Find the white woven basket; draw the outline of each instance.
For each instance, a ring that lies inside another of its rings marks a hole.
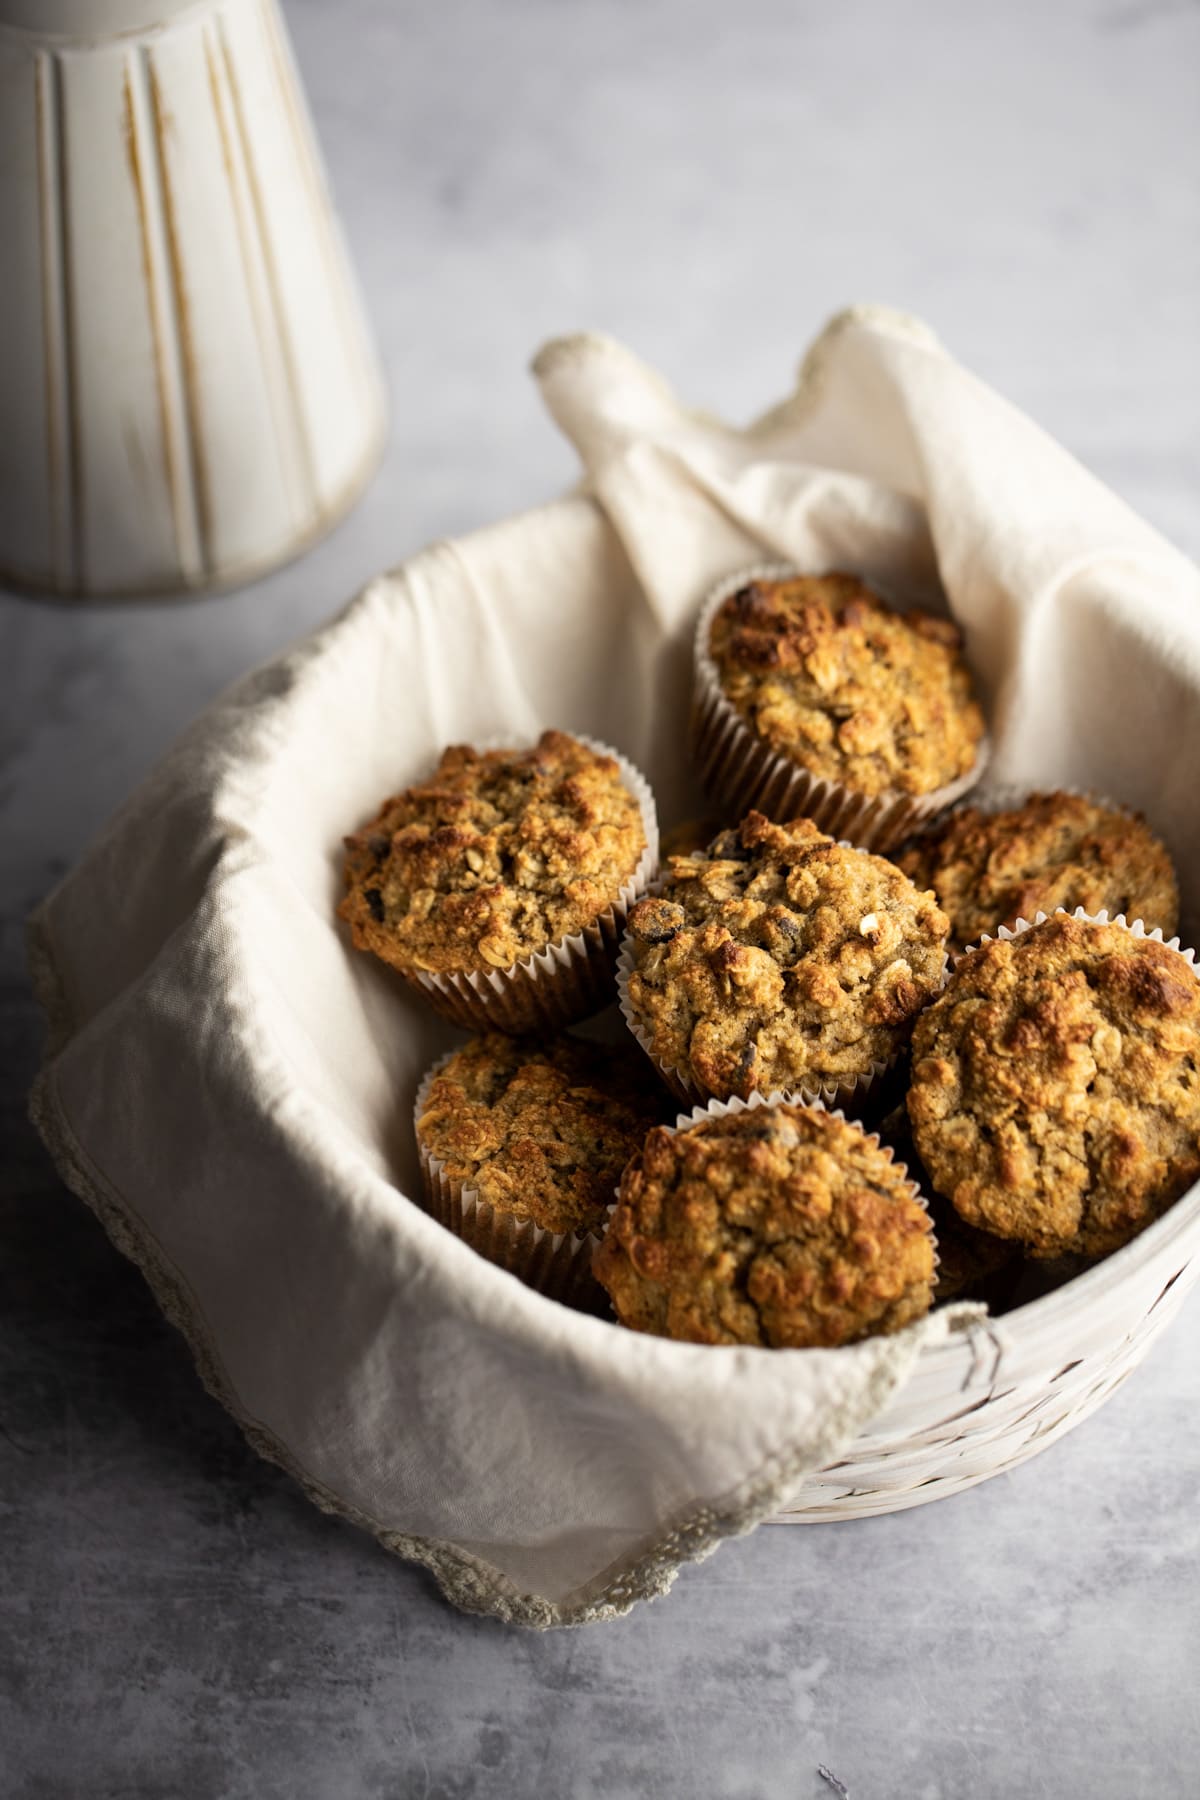
[[[666,1343],[567,1313],[474,1257],[424,1212],[406,1098],[447,1041],[447,1027],[337,932],[342,833],[444,745],[559,725],[619,744],[647,774],[667,820],[697,810],[685,749],[687,642],[666,639],[594,503],[576,496],[425,555],[369,588],[344,616],[222,699],[178,747],[38,917],[34,957],[56,1029],[34,1109],[64,1173],[146,1271],[166,1311],[187,1332],[203,1374],[257,1447],[291,1470],[314,1497],[430,1567],[457,1604],[535,1625],[609,1617],[668,1585],[677,1567],[770,1515],[794,1521],[863,1517],[936,1499],[1015,1465],[1088,1416],[1147,1352],[1194,1280],[1200,1184],[1126,1248],[1065,1287],[992,1323],[953,1308],[948,1332],[901,1365],[882,1338],[802,1369],[800,1356]]]

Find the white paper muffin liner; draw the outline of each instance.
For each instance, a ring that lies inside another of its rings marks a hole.
[[[778,822],[803,814],[832,836],[850,838],[859,846],[881,852],[893,848],[968,793],[983,776],[990,756],[990,739],[984,734],[971,770],[954,781],[921,796],[888,791],[868,796],[837,782],[816,777],[757,737],[723,692],[709,645],[711,625],[718,609],[727,598],[751,581],[784,579],[802,573],[791,564],[777,563],[754,566],[722,580],[707,597],[700,611],[695,634],[692,749],[704,786],[733,819],[755,808]]]
[[[1080,906],[1072,910],[1059,907],[1049,914],[1039,911],[1032,920],[1018,919],[1014,927],[1000,926],[995,933],[985,933],[962,953],[960,960],[990,942],[1011,940],[1052,918],[1062,916],[1089,923],[1117,926],[1134,937],[1147,939],[1161,944],[1180,955],[1196,979],[1200,980],[1200,969],[1196,965],[1196,949],[1182,946],[1178,935],[1166,939],[1161,928],[1148,929],[1140,918],[1129,922],[1123,914],[1110,915],[1105,908],[1093,914]]]
[[[620,888],[616,900],[581,931],[566,936],[505,969],[456,973],[398,970],[405,980],[442,1015],[468,1030],[498,1029],[514,1035],[554,1030],[597,1011],[613,1000],[613,963],[628,910],[645,891],[657,868],[659,835],[654,798],[648,782],[632,762],[614,747],[580,733],[570,733],[578,742],[617,761],[623,782],[639,804],[646,845],[633,871]],[[482,748],[510,748],[508,741]]]
[[[585,1305],[596,1300],[599,1291],[591,1272],[591,1256],[602,1232],[552,1233],[538,1226],[532,1219],[519,1219],[481,1199],[477,1189],[449,1175],[443,1161],[429,1153],[416,1128],[427,1103],[434,1079],[459,1050],[448,1051],[429,1068],[418,1087],[413,1113],[413,1123],[429,1213],[478,1253],[544,1294],[566,1304]]]
[[[898,1160],[893,1147],[883,1141],[877,1132],[869,1131],[859,1119],[847,1116],[841,1107],[830,1106],[819,1096],[810,1098],[797,1092],[774,1090],[765,1095],[756,1091],[747,1100],[737,1096],[727,1100],[711,1099],[679,1114],[673,1125],[663,1127],[671,1136],[686,1131],[705,1119],[723,1117],[763,1107],[773,1110],[784,1105],[800,1106],[829,1113],[861,1134],[865,1142],[881,1151],[905,1182],[911,1196],[921,1207],[930,1221],[930,1234],[933,1251],[933,1269],[931,1277],[931,1291],[935,1293],[939,1263],[934,1222],[927,1197],[917,1182],[909,1173],[907,1164]],[[614,1191],[614,1202],[619,1201],[621,1188],[620,1183]]]

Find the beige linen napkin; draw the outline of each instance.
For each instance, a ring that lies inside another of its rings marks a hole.
[[[696,803],[685,754],[689,626],[711,581],[765,555],[857,568],[913,595],[945,590],[991,699],[998,779],[1094,785],[1148,809],[1200,891],[1189,813],[1200,760],[1200,588],[1196,571],[1029,423],[960,368],[922,326],[875,310],[842,316],[817,341],[793,397],[746,432],[689,414],[639,361],[606,339],[572,338],[543,350],[536,365],[549,406],[584,458],[589,491],[431,551],[375,582],[334,623],[228,693],[193,727],[36,915],[32,958],[53,1031],[33,1110],[64,1175],[134,1258],[193,1347],[202,1375],[260,1449],[292,1471],[314,1497],[430,1567],[456,1604],[537,1626],[608,1617],[669,1586],[679,1565],[766,1518],[900,1390],[919,1356],[977,1318],[977,1308],[946,1309],[899,1336],[832,1353],[719,1349],[654,1341],[561,1308],[478,1258],[422,1212],[409,1116],[420,1073],[457,1036],[348,943],[334,921],[342,839],[386,793],[424,772],[443,743],[563,725],[615,742],[649,773],[668,823]]]

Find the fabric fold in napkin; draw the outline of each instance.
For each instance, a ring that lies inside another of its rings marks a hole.
[[[373,583],[336,621],[226,694],[196,723],[37,913],[32,962],[53,1030],[33,1112],[66,1180],[91,1204],[192,1344],[202,1375],[261,1451],[285,1465],[315,1498],[429,1567],[457,1605],[538,1627],[612,1616],[669,1586],[679,1566],[803,1497],[805,1477],[847,1455],[865,1425],[884,1433],[915,1370],[940,1357],[954,1374],[951,1412],[970,1406],[976,1308],[946,1308],[900,1335],[833,1352],[774,1352],[665,1343],[565,1309],[484,1262],[425,1213],[408,1121],[422,1071],[459,1037],[368,958],[353,953],[335,919],[343,835],[369,817],[382,796],[427,772],[445,742],[530,737],[550,723],[613,741],[650,776],[666,823],[700,807],[685,755],[690,633],[703,593],[721,576],[768,557],[861,571],[901,598],[944,599],[964,626],[992,717],[996,782],[1090,786],[1147,810],[1179,860],[1184,891],[1200,891],[1190,820],[1200,757],[1200,578],[1189,564],[1028,421],[968,374],[914,321],[872,309],[841,315],[810,350],[795,393],[743,431],[684,409],[657,375],[611,341],[583,336],[548,345],[535,364],[547,405],[582,456],[587,491],[424,553]]]

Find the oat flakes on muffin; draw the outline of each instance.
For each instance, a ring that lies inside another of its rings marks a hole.
[[[693,1342],[793,1348],[838,1346],[874,1334],[894,1333],[929,1310],[935,1261],[930,1219],[909,1181],[884,1149],[857,1126],[818,1108],[776,1102],[704,1118],[678,1131],[656,1128],[626,1169],[605,1237],[593,1257],[593,1272],[609,1293],[619,1322],[636,1330]]]
[[[969,1224],[1023,1242],[1034,1256],[1104,1255],[1118,1248],[1164,1212],[1200,1174],[1200,980],[1181,952],[1117,926],[1057,914],[1011,939],[988,941],[960,961],[944,991],[916,1024],[908,1108],[916,1146],[935,1187]]]
[[[986,729],[962,652],[962,635],[953,621],[916,610],[896,612],[854,574],[838,573],[751,580],[722,603],[711,622],[708,647],[723,693],[754,736],[819,779],[837,783],[864,795],[926,795],[968,774],[975,764]]]
[[[435,1005],[440,995],[426,978],[472,979],[511,971],[545,948],[604,923],[613,940],[620,926],[610,915],[647,853],[647,826],[641,805],[617,760],[560,731],[550,730],[532,748],[478,751],[466,745],[447,748],[432,776],[385,801],[377,817],[346,840],[345,893],[338,910],[351,927],[353,941],[425,988]],[[545,1006],[532,1005],[523,1017],[516,988],[506,999],[511,1014],[497,1019],[507,1030],[530,1029],[545,1021]],[[474,999],[487,1003],[493,991],[479,983],[478,992],[466,991],[467,1023],[475,1019]]]
[[[669,858],[662,891],[631,909],[624,956],[633,960],[625,991],[625,1009],[644,1046],[679,1093],[723,1099],[774,1090],[815,1092],[825,1084],[853,1082],[894,1057],[907,1041],[915,1016],[942,984],[948,923],[936,903],[884,858],[838,845],[804,818],[779,826],[754,812],[697,855]]]
[[[1031,794],[1022,804],[993,812],[969,804],[950,814],[938,827],[917,839],[895,859],[918,886],[931,889],[950,918],[954,945],[961,949],[1003,926],[1060,908],[1122,915],[1171,936],[1177,928],[1179,896],[1175,873],[1168,853],[1141,817],[1077,794],[1056,791]]]
[[[650,1127],[663,1117],[666,1096],[652,1087],[632,1047],[611,1047],[564,1035],[536,1042],[492,1033],[471,1040],[441,1065],[429,1084],[415,1126],[423,1157],[438,1159],[448,1181],[471,1189],[484,1204],[520,1223],[527,1220],[551,1234],[599,1232],[623,1169]]]

